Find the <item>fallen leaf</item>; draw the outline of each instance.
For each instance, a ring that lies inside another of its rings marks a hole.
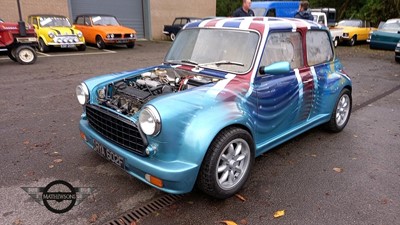
[[[54,168],[54,165],[50,164],[52,165],[49,165],[49,168]]]
[[[22,225],[23,224],[22,220],[18,219],[17,219],[11,224],[16,225]]]
[[[60,159],[56,159],[52,161],[55,163],[60,163],[64,160]]]
[[[187,203],[191,205],[195,204],[194,203],[193,201],[188,201]]]
[[[334,171],[338,173],[344,172],[343,171],[343,169],[341,168],[336,167],[332,169],[334,170]]]
[[[235,194],[235,196],[239,199],[244,202],[245,201],[247,200],[243,197],[243,196],[239,194]]]
[[[132,225],[136,225],[138,224],[134,221],[133,221],[129,224]]]
[[[89,220],[90,223],[95,223],[97,221],[98,217],[98,215],[96,214],[92,214],[90,219]]]
[[[313,157],[317,157],[317,155],[315,154],[310,155]]]
[[[30,142],[27,140],[23,142],[24,145],[28,145]]]
[[[51,156],[60,156],[60,153],[56,151],[49,154]]]
[[[220,221],[220,223],[222,223],[226,225],[236,225],[238,224],[232,221],[224,220],[225,221]]]
[[[273,216],[275,217],[273,218],[278,218],[284,216],[285,214],[285,210],[279,210],[275,212]]]
[[[248,223],[246,219],[242,219],[240,222],[240,224],[245,225],[249,224]]]

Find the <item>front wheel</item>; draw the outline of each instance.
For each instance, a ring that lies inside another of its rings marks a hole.
[[[80,45],[77,46],[78,51],[85,51],[86,49],[86,45],[84,44]]]
[[[174,33],[170,33],[170,38],[173,42],[175,40],[176,36]]]
[[[9,58],[15,62],[18,62],[15,56],[15,50],[17,49],[13,48],[12,49],[8,49],[7,54]]]
[[[329,130],[333,132],[338,132],[342,131],[347,124],[350,117],[352,106],[352,99],[350,90],[346,89],[344,89],[340,94],[340,95],[337,101],[334,109],[332,113],[330,121],[326,124],[328,129]]]
[[[205,193],[216,198],[225,199],[235,194],[242,188],[249,176],[254,160],[254,146],[252,136],[246,131],[239,128],[232,127],[224,130],[219,133],[211,144],[203,161],[197,180],[197,186]]]
[[[32,47],[28,46],[21,45],[16,49],[15,54],[16,60],[21,64],[25,65],[29,64],[33,64],[36,61],[37,57],[35,50]]]
[[[43,39],[41,38],[40,37],[38,45],[39,51],[44,53],[49,51],[50,49],[50,47],[46,45]]]
[[[339,42],[338,38],[336,38],[333,40],[333,44],[335,48],[338,46],[338,42]]]
[[[134,41],[133,43],[130,43],[126,45],[128,49],[129,48],[131,49],[134,48],[135,44]]]
[[[103,49],[107,46],[106,45],[102,38],[100,37],[102,36],[97,36],[96,39],[96,44],[99,49]]]

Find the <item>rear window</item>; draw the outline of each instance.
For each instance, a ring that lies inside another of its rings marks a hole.
[[[308,63],[310,66],[327,62],[332,60],[334,55],[332,47],[330,38],[327,32],[323,31],[308,31],[306,36],[307,52]]]

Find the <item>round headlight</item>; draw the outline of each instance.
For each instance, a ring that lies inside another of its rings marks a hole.
[[[55,34],[51,31],[49,31],[48,34],[49,37],[53,39],[55,36]]]
[[[87,86],[83,83],[82,83],[76,87],[76,96],[80,104],[83,105],[87,103],[88,103],[89,97],[89,92]]]
[[[78,38],[74,38],[74,42],[79,42],[79,39]]]
[[[77,35],[80,39],[83,35],[82,32],[78,32]]]
[[[149,105],[145,107],[144,107],[139,116],[139,124],[142,131],[147,135],[155,136],[158,135],[161,129],[161,119],[159,114],[155,107]]]
[[[133,32],[132,34],[131,32],[130,37],[133,38],[134,36]]]

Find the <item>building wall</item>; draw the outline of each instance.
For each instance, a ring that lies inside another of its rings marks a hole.
[[[22,15],[22,19],[26,21],[28,15],[33,14],[54,14],[63,15],[69,17],[69,13],[68,0],[20,0],[21,9]],[[11,22],[17,22],[19,19],[18,9],[17,4],[17,0],[1,0],[1,13],[0,15],[3,20]]]
[[[195,0],[150,0],[150,13],[151,29],[152,39],[157,40],[169,40],[169,37],[168,37],[162,33],[164,25],[171,24],[175,17],[180,17],[184,16],[193,17],[207,17],[216,15],[216,0],[207,0],[203,1]]]

